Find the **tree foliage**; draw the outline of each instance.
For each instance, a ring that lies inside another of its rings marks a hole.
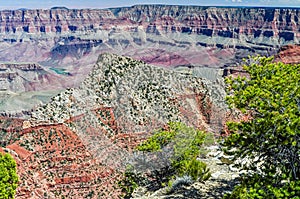
[[[277,198],[275,193],[283,192],[284,187],[297,190],[300,183],[300,110],[300,65],[292,65],[280,63],[274,63],[273,58],[259,57],[255,57],[244,68],[249,74],[250,78],[226,78],[228,96],[227,100],[231,108],[236,108],[248,115],[251,119],[238,122],[232,122],[228,124],[231,135],[225,141],[224,145],[228,151],[234,151],[235,158],[243,158],[247,157],[251,164],[243,165],[242,169],[249,170],[249,174],[254,174],[245,181],[249,181],[235,189],[246,194],[253,193],[273,198]],[[293,183],[295,187],[289,187]],[[254,190],[260,190],[258,194]],[[252,198],[247,196],[242,198]]]
[[[0,198],[7,199],[15,198],[14,197],[16,191],[18,180],[18,178],[16,170],[16,163],[14,159],[8,154],[6,153],[7,154],[0,153]]]

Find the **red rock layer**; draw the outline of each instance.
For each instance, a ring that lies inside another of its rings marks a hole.
[[[24,121],[12,119],[2,118],[2,126],[7,132],[7,137],[13,136],[17,139],[11,139],[4,149],[14,155],[18,166],[18,174],[20,178],[19,186],[17,190],[16,198],[56,198],[60,197],[71,198],[118,198],[122,194],[116,184],[120,178],[122,171],[100,161],[86,145],[77,134],[64,124],[40,125],[23,129],[21,128]],[[70,123],[82,119],[82,115],[68,122]],[[123,138],[119,137],[116,141],[117,142],[122,142]],[[86,131],[87,136],[93,132]],[[103,121],[107,123],[110,121]]]
[[[99,22],[106,18],[114,18],[113,14],[107,10],[76,10],[54,9],[49,10],[6,10],[0,12],[0,32],[26,32],[30,33],[45,32],[45,33],[58,32],[74,31],[87,28],[91,29],[99,27]]]
[[[120,177],[120,172],[98,161],[84,145],[78,136],[66,126],[62,124],[54,125],[38,126],[24,130],[18,141],[6,146],[6,150],[12,150],[18,165],[18,173],[20,177],[20,182],[17,191],[16,198],[42,198],[46,197],[53,198],[61,197],[70,198],[96,198],[100,196],[107,198],[115,198],[119,197],[121,193],[116,184]]]
[[[282,46],[284,47],[280,48],[279,52],[275,57],[275,61],[279,61],[284,63],[287,64],[300,64],[300,46],[298,45],[288,45],[286,46]]]
[[[216,8],[185,6],[140,5],[126,8],[102,10],[94,9],[72,10],[62,9],[40,10],[8,10],[0,12],[0,32],[8,32],[15,33],[19,32],[38,33],[48,33],[73,32],[79,30],[85,31],[102,29],[108,30],[115,26],[126,26],[127,31],[131,31],[136,30],[137,26],[144,26],[148,33],[163,32],[177,32],[201,34],[210,36],[215,35],[222,37],[239,37],[240,34],[251,35],[255,37],[263,36],[284,38],[286,40],[293,40],[300,37],[298,19],[300,15],[299,10],[295,9],[251,8]]]

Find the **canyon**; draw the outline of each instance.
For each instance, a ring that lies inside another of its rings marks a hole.
[[[62,197],[73,198],[95,198],[99,197],[112,198],[119,198],[123,194],[117,184],[129,163],[138,165],[142,173],[151,168],[154,172],[166,166],[163,161],[168,154],[145,153],[141,154],[134,151],[135,147],[150,136],[153,130],[163,128],[170,121],[181,121],[197,128],[211,132],[218,131],[215,127],[223,128],[222,118],[219,114],[226,114],[226,107],[217,107],[208,91],[208,87],[202,79],[168,69],[152,66],[140,61],[125,57],[109,54],[102,54],[85,80],[76,88],[67,89],[53,97],[49,102],[33,111],[29,119],[5,118],[0,118],[0,138],[1,150],[11,153],[17,161],[20,180],[16,198],[39,198],[43,197],[52,198]]]
[[[299,10],[295,8],[284,9],[272,8],[233,8],[211,7],[183,6],[151,5],[137,5],[133,7],[105,9],[70,9],[57,7],[49,10],[6,10],[0,11],[0,59],[3,67],[6,63],[23,64],[29,63],[33,64],[38,63],[49,75],[45,76],[48,82],[48,86],[34,86],[30,90],[27,85],[17,86],[25,83],[21,80],[10,81],[8,73],[3,81],[10,82],[6,92],[1,91],[1,99],[7,98],[15,100],[13,94],[19,95],[26,100],[40,94],[34,92],[24,94],[23,87],[27,87],[27,91],[52,90],[61,89],[78,86],[84,79],[90,71],[98,58],[99,54],[107,52],[131,57],[135,59],[144,61],[149,64],[176,69],[191,69],[198,74],[199,68],[214,68],[221,69],[237,65],[241,60],[249,55],[274,55],[283,45],[299,43]],[[30,103],[21,108],[24,111],[36,106]],[[2,105],[0,112],[4,113],[7,107]],[[35,99],[37,105],[46,101]],[[15,109],[11,107],[11,112],[15,113]],[[44,98],[50,99],[44,94]]]
[[[71,9],[60,7],[44,10],[0,10],[0,151],[10,152],[17,162],[20,180],[16,198],[120,198],[123,194],[117,184],[128,164],[139,164],[143,172],[151,167],[155,171],[163,166],[156,154],[138,154],[133,149],[157,130],[164,128],[169,121],[179,121],[218,136],[224,131],[224,124],[228,119],[241,117],[240,113],[230,113],[225,102],[224,76],[244,73],[240,64],[243,58],[257,54],[269,56],[275,54],[275,60],[287,63],[299,63],[299,46],[293,45],[299,43],[300,35],[300,10],[295,8],[256,8],[147,5],[138,5],[130,7],[105,9]]]
[[[64,66],[80,62],[85,57],[97,56],[102,52],[111,52],[132,57],[156,65],[167,66],[194,65],[198,66],[221,67],[234,63],[244,53],[273,54],[281,46],[291,43],[297,43],[300,37],[298,19],[300,14],[298,9],[252,8],[226,8],[152,5],[139,5],[128,8],[119,8],[99,10],[95,9],[75,10],[64,9],[38,10],[24,10],[0,11],[1,56],[1,61],[28,61],[28,57],[35,61]],[[84,63],[94,64],[97,58],[94,57],[89,63],[85,58]],[[9,53],[12,49],[18,49],[13,53]]]

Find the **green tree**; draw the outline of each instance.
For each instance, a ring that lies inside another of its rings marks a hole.
[[[249,175],[240,186],[236,188],[231,198],[258,198],[262,197],[275,198],[289,198],[293,195],[284,195],[289,192],[295,196],[300,194],[300,116],[300,65],[292,65],[273,62],[273,58],[259,57],[255,57],[250,60],[249,64],[243,67],[249,74],[250,78],[226,78],[228,95],[227,100],[231,108],[240,110],[244,113],[248,115],[250,119],[245,121],[227,123],[231,134],[225,141],[224,144],[226,151],[235,151],[232,152],[236,159],[248,157],[250,163],[241,167],[249,171]],[[240,197],[236,197],[237,192],[240,192]]]
[[[3,199],[10,199],[14,198],[16,191],[18,180],[18,176],[16,170],[17,167],[16,164],[15,160],[7,153],[6,154],[0,153],[0,198]]]

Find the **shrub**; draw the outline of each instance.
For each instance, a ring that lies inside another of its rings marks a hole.
[[[258,176],[253,177],[252,175],[251,179],[244,179],[244,180],[241,185],[237,185],[234,189],[231,194],[227,194],[222,198],[225,199],[247,199],[258,198],[265,199],[263,198],[282,199],[287,199],[291,198],[295,199],[299,199],[300,193],[300,181],[292,181],[283,185],[284,186],[277,186],[273,185],[268,182],[263,180]]]
[[[189,176],[185,175],[181,177],[175,177],[177,178],[173,181],[170,181],[169,184],[169,193],[175,192],[174,191],[182,186],[187,185],[189,185],[193,183],[194,182],[192,178]]]
[[[195,158],[194,158],[187,160],[187,159],[179,161],[178,160],[179,164],[175,164],[173,163],[178,175],[181,176],[189,176],[195,181],[199,180],[200,181],[204,181],[208,179],[211,175],[207,166],[205,163],[200,161]]]
[[[138,186],[142,186],[147,184],[148,182],[147,178],[140,173],[135,172],[133,167],[129,165],[126,169],[124,176],[122,180],[118,182],[118,186],[122,189],[123,193],[125,193],[124,198],[131,198],[131,196],[133,192]]]
[[[7,154],[0,153],[0,198],[7,199],[15,198],[14,197],[16,191],[18,180],[18,178],[16,170],[16,163],[14,159],[8,154],[6,153]]]
[[[173,150],[174,155],[170,158],[171,164],[170,173],[168,179],[174,178],[176,176],[190,176],[194,180],[198,180],[202,181],[206,180],[210,177],[210,173],[205,163],[198,160],[197,159],[200,153],[201,149],[206,137],[206,133],[202,131],[189,127],[182,123],[178,122],[170,122],[168,126],[167,130],[162,130],[158,132],[151,137],[143,143],[137,147],[138,150],[143,151],[151,151],[151,152],[160,150],[167,145],[171,145]]]
[[[174,129],[169,130],[171,131],[167,131],[163,130],[159,132],[158,132],[151,137],[145,142],[138,146],[137,145],[137,150],[141,151],[152,152],[161,150],[161,149],[169,143],[174,137],[176,133]]]
[[[201,162],[197,158],[203,150],[201,147],[206,139],[206,133],[202,131],[189,127],[182,123],[178,122],[170,122],[166,128],[160,130],[144,142],[135,148],[139,151],[151,152],[160,151],[165,147],[170,148],[169,154],[174,154],[169,159],[170,164],[166,165],[162,165],[162,168],[153,171],[149,174],[137,173],[131,165],[124,174],[124,179],[118,183],[119,185],[125,193],[127,198],[129,198],[134,190],[139,186],[146,186],[151,188],[152,190],[164,186],[169,182],[169,186],[174,190],[184,184],[189,184],[197,180],[203,181],[208,179],[210,177],[210,173],[205,163]],[[207,141],[211,142],[211,136]]]
[[[235,188],[233,194],[239,194],[245,198],[280,198],[276,196],[284,193],[288,190],[295,191],[299,188],[300,166],[300,74],[300,65],[292,65],[280,63],[274,63],[273,58],[259,57],[254,57],[249,64],[244,66],[245,70],[249,73],[250,78],[226,78],[228,95],[227,100],[231,108],[235,108],[241,110],[244,114],[248,115],[249,120],[243,120],[239,122],[232,122],[228,124],[231,135],[225,140],[224,144],[227,152],[232,151],[235,159],[248,157],[250,164],[244,165],[241,168],[250,171],[241,186]],[[292,181],[295,186],[291,187],[289,186]],[[230,198],[240,198],[235,195]],[[283,198],[290,198],[286,194]],[[259,167],[261,172],[257,173]]]

